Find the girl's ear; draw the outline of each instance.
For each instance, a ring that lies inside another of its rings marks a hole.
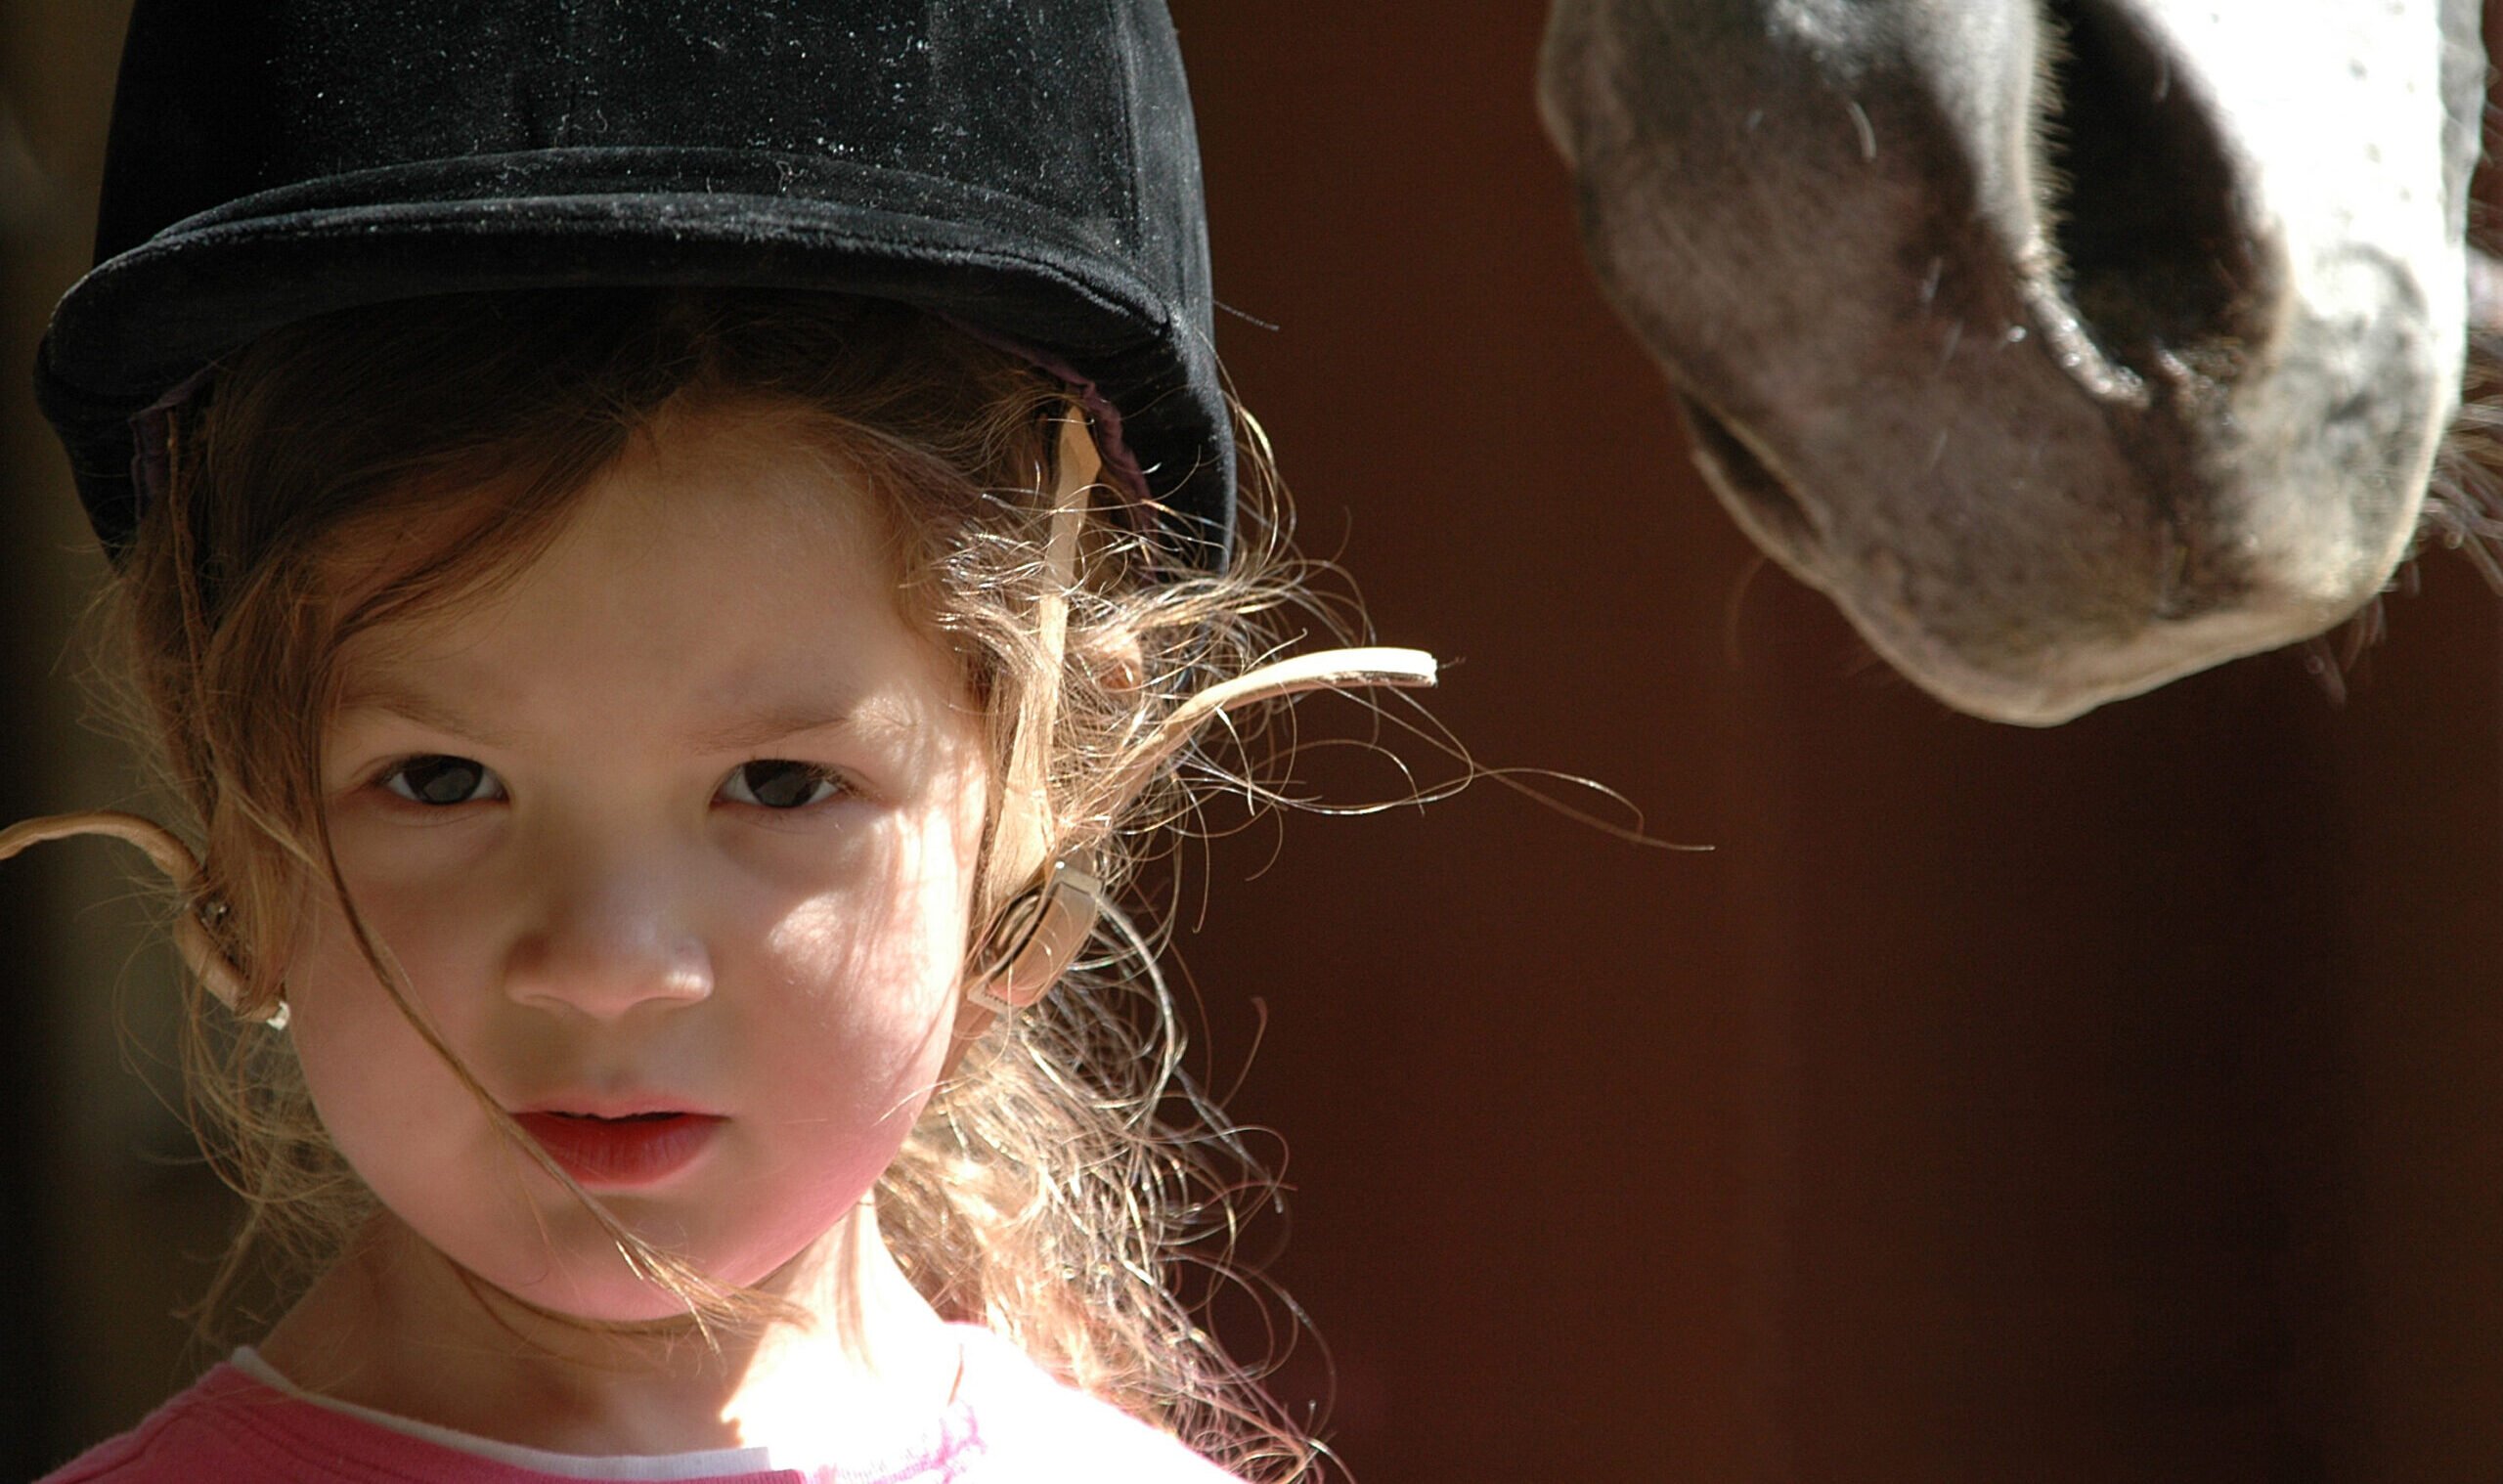
[[[1106,690],[1125,700],[1134,700],[1146,682],[1143,645],[1135,631],[1123,628],[1091,630],[1071,636],[1068,662],[1084,668]]]
[[[1090,938],[1104,907],[1101,880],[1065,854],[1045,864],[1041,876],[1000,909],[974,955],[963,994],[969,1005],[990,1016],[1012,1015],[1040,1001],[1074,963]],[[1144,648],[1134,630],[1096,629],[1070,634],[1063,663],[1083,668],[1102,689],[1135,704],[1145,684]]]
[[[1020,894],[1000,912],[985,944],[966,991],[968,1000],[995,1014],[1012,1014],[1037,1003],[1069,969],[1092,934],[1102,910],[1102,883],[1063,858],[1052,862],[1043,879]]]

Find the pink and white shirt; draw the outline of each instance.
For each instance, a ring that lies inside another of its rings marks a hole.
[[[1232,1484],[1232,1477],[1168,1436],[1107,1404],[1057,1382],[1004,1341],[979,1329],[961,1328],[965,1366],[955,1401],[925,1424],[906,1428],[848,1459],[792,1459],[765,1446],[661,1456],[584,1457],[502,1443],[301,1392],[245,1348],[152,1414],[138,1427],[84,1454],[39,1484]]]

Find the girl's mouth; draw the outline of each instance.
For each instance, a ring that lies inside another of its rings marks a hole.
[[[613,1117],[543,1110],[515,1113],[515,1121],[569,1174],[584,1187],[622,1189],[653,1184],[668,1177],[697,1158],[725,1119],[716,1115],[679,1112],[655,1112]]]

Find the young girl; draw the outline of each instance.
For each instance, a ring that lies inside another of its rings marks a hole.
[[[269,1253],[294,1262],[301,1293],[265,1337],[55,1479],[1216,1479],[1220,1470],[1295,1472],[1311,1448],[1265,1413],[1162,1279],[1205,1221],[1195,1131],[1172,1120],[1170,1026],[1114,994],[1148,950],[1109,901],[1156,829],[1189,807],[1176,761],[1211,717],[1299,688],[1427,681],[1431,663],[1407,651],[1337,650],[1265,665],[1295,585],[1261,519],[1235,533],[1235,441],[1211,361],[1194,144],[1169,30],[1156,5],[718,7],[528,0],[465,7],[162,1],[133,17],[95,269],[57,311],[37,376],[115,571],[138,678],[199,849],[125,814],[37,820],[0,836],[0,852],[83,830],[140,843],[175,877],[198,991],[187,1073],[205,1147],[248,1203],[221,1288]]]

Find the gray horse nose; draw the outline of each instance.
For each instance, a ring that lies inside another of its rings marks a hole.
[[[1669,375],[1715,492],[1770,555],[1830,595],[1880,655],[1953,706],[1999,720],[2052,722],[2205,666],[2320,633],[2375,594],[2409,545],[2435,447],[2456,398],[2462,341],[2464,199],[2480,89],[2469,0],[2071,0],[1987,5],[1916,0],[1556,0],[1542,62],[1541,113],[1578,181],[1585,240],[1604,291]]]

